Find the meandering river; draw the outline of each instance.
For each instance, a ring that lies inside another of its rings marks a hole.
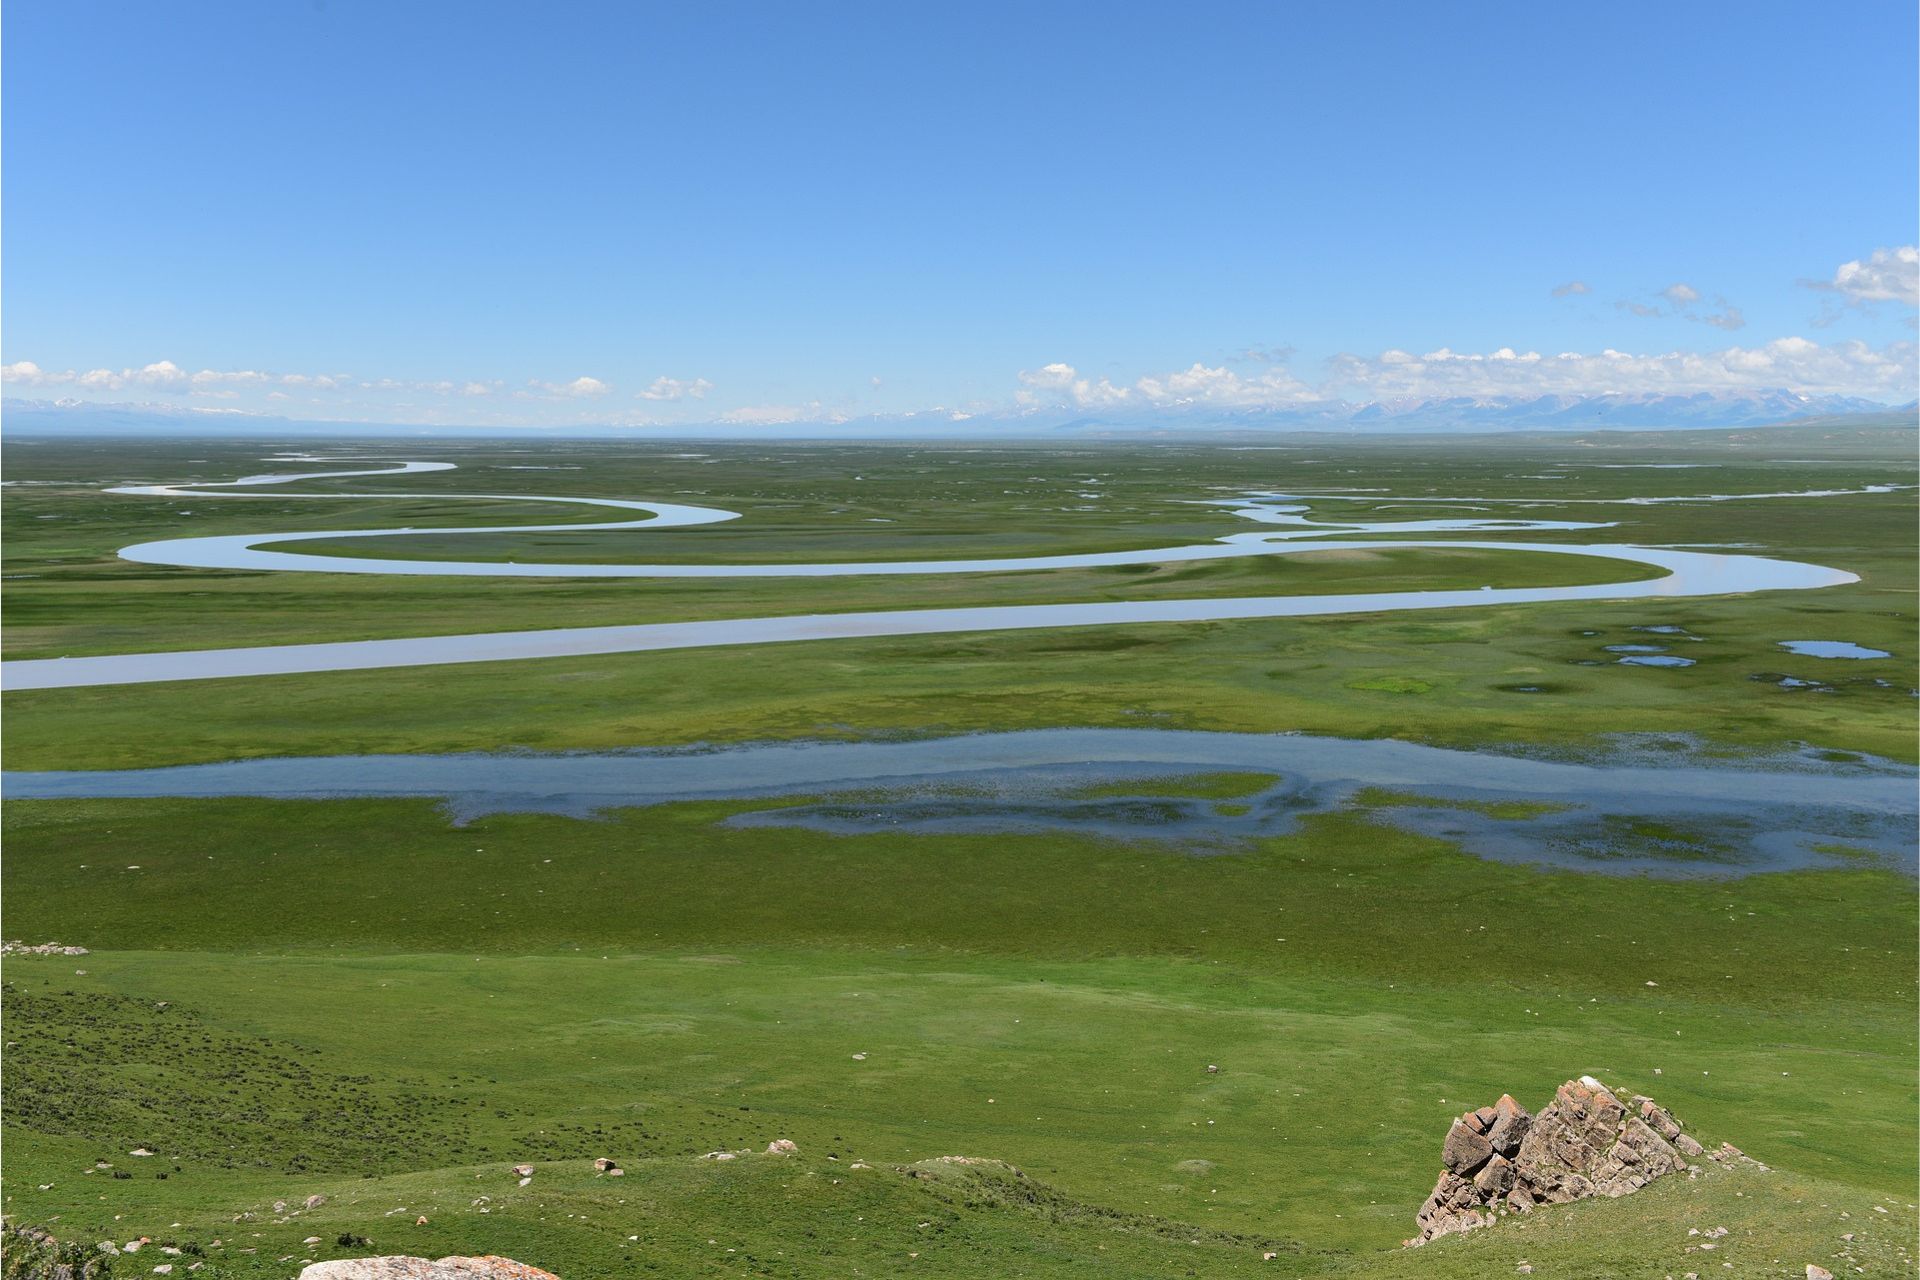
[[[1609,523],[1473,517],[1409,521],[1335,521],[1309,518],[1313,505],[1363,496],[1259,494],[1210,501],[1264,527],[1201,544],[1088,554],[948,560],[721,564],[496,563],[309,555],[276,548],[305,541],[376,538],[419,532],[447,535],[685,527],[738,519],[741,513],[714,508],[618,499],[514,494],[298,493],[278,487],[305,480],[398,475],[454,469],[446,462],[410,461],[385,468],[262,474],[225,482],[119,487],[108,492],[143,497],[359,500],[377,496],[555,503],[645,512],[644,518],[592,523],[269,533],[171,539],[126,546],[120,556],[140,563],[206,569],[437,576],[616,578],[697,578],[935,575],[1157,563],[1324,551],[1445,547],[1587,556],[1636,563],[1662,572],[1643,581],[1576,586],[1278,596],[900,610],[577,628],[14,661],[0,664],[0,682],[11,691],[479,662],[828,639],[1065,627],[1295,617],[1564,601],[1664,598],[1827,587],[1858,581],[1853,573],[1811,564],[1723,552],[1602,542],[1583,545],[1516,540],[1510,535],[1605,529]],[[1700,502],[1886,491],[1893,486],[1801,494],[1701,495]],[[1407,534],[1500,534],[1496,539],[1408,538]],[[1422,500],[1487,503],[1514,500]],[[346,461],[300,456],[285,460]]]

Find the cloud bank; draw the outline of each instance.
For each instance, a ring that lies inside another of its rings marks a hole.
[[[1840,394],[1882,399],[1910,398],[1920,380],[1920,358],[1912,341],[1875,348],[1859,340],[1824,344],[1790,336],[1759,345],[1704,352],[1629,353],[1609,348],[1596,354],[1521,352],[1508,347],[1485,353],[1462,353],[1443,348],[1420,355],[1395,348],[1372,356],[1344,353],[1327,360],[1322,378],[1310,383],[1277,368],[1249,378],[1230,368],[1196,364],[1175,373],[1145,376],[1123,383],[1083,375],[1072,365],[1056,362],[1020,373],[1016,403],[1029,408],[1051,405],[1087,409],[1123,406],[1175,409],[1214,407],[1233,409],[1284,408],[1343,399],[1386,400],[1413,397],[1583,395],[1611,393],[1720,394],[1782,389],[1810,394]]]
[[[1250,348],[1230,358],[1141,374],[1093,373],[1061,360],[1018,371],[1006,397],[892,410],[902,419],[926,416],[952,421],[1047,412],[1197,415],[1458,397],[1520,399],[1601,395],[1738,395],[1777,391],[1905,403],[1920,389],[1920,350],[1911,339],[1876,346],[1860,340],[1820,342],[1794,336],[1712,350],[1549,352],[1515,349],[1346,352],[1298,369],[1289,348]],[[582,374],[569,380],[446,379],[442,380],[366,379],[343,373],[284,373],[242,369],[192,371],[168,359],[122,369],[53,370],[23,359],[0,367],[7,388],[59,390],[86,400],[128,390],[183,404],[321,419],[480,425],[617,425],[842,423],[864,412],[854,399],[710,405],[716,386],[706,378],[659,375],[622,398],[610,380]],[[1920,255],[1890,249],[1841,268],[1835,277],[1866,304],[1913,297]],[[1727,330],[1744,323],[1736,307],[1708,313],[1694,287],[1679,282],[1657,295],[1660,314],[1681,314]]]

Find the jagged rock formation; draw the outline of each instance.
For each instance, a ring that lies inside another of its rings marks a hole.
[[[1493,1105],[1462,1114],[1452,1125],[1442,1146],[1443,1173],[1416,1217],[1420,1233],[1403,1243],[1411,1248],[1441,1236],[1492,1224],[1501,1213],[1529,1211],[1539,1203],[1563,1203],[1592,1196],[1618,1197],[1636,1190],[1662,1175],[1688,1170],[1689,1160],[1706,1152],[1668,1111],[1638,1094],[1625,1105],[1600,1081],[1584,1076],[1559,1086],[1553,1101],[1535,1116],[1506,1094]],[[1740,1154],[1729,1146],[1711,1158]]]
[[[451,1256],[436,1260],[407,1256],[389,1256],[334,1260],[307,1265],[300,1273],[300,1280],[560,1280],[552,1273],[508,1259],[490,1255],[482,1257]]]

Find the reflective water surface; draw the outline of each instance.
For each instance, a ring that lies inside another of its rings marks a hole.
[[[1060,729],[918,740],[770,743],[706,750],[284,758],[132,771],[13,773],[3,779],[10,799],[107,797],[438,798],[457,822],[511,810],[588,817],[605,810],[713,798],[766,802],[727,820],[739,826],[796,826],[845,834],[1048,833],[1161,843],[1189,852],[1237,853],[1316,814],[1361,810],[1374,822],[1445,839],[1490,860],[1617,874],[1708,876],[1866,864],[1914,868],[1915,770],[1866,756],[1837,760],[1809,751],[1730,760],[1707,757],[1685,740],[1620,740],[1599,760],[1459,751],[1396,741],[1156,730]],[[1253,775],[1200,789],[1193,778],[1218,774]]]

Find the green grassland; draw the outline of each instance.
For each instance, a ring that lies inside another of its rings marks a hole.
[[[1064,725],[1172,727],[1402,737],[1455,746],[1532,742],[1579,747],[1609,733],[1691,733],[1730,747],[1765,749],[1788,741],[1914,760],[1911,601],[1866,584],[1826,591],[1673,602],[1513,606],[1414,614],[1114,627],[786,644],[750,656],[728,648],[408,670],[349,672],[252,680],[25,692],[8,696],[9,748],[14,768],[132,767],[267,755],[530,748],[551,750],[905,732],[927,734]],[[1604,645],[1647,640],[1631,626],[1683,624],[1703,638],[1681,649],[1697,666],[1662,670],[1616,665]],[[1844,639],[1890,651],[1887,660],[1836,662],[1787,654],[1776,639]],[[1778,675],[1833,682],[1831,693],[1780,686]]]
[[[503,814],[456,829],[425,802],[16,802],[9,806],[9,928],[28,936],[87,937],[95,956],[9,961],[14,1083],[39,1109],[15,1102],[9,1194],[96,1230],[143,1201],[202,1203],[228,1212],[376,1179],[322,1231],[392,1238],[388,1208],[501,1190],[499,1166],[522,1159],[646,1161],[670,1187],[695,1177],[700,1154],[792,1138],[813,1161],[894,1166],[954,1153],[1009,1161],[1078,1204],[1226,1233],[1221,1252],[1286,1240],[1331,1264],[1393,1247],[1430,1182],[1448,1116],[1508,1090],[1541,1099],[1566,1074],[1587,1070],[1658,1095],[1702,1133],[1823,1184],[1858,1215],[1912,1183],[1912,895],[1899,875],[1857,870],[1676,883],[1513,870],[1344,814],[1236,856],[1193,858],[1168,849],[1052,838],[848,837],[712,826],[733,805],[675,805],[590,820]],[[138,1143],[179,1165],[161,1189],[81,1174],[96,1155],[122,1168]],[[763,1257],[783,1232],[777,1221],[734,1220],[731,1238]],[[590,1242],[553,1238],[539,1257],[600,1274]],[[790,1241],[790,1275],[832,1265]],[[622,1219],[658,1234],[677,1223],[655,1208]],[[497,1242],[471,1214],[447,1242]],[[679,1265],[689,1241],[656,1241],[654,1257]],[[117,1089],[99,1090],[89,1064],[113,1062]],[[288,1246],[315,1231],[299,1223],[274,1236]],[[197,1107],[211,1069],[225,1086]]]
[[[6,1213],[85,1244],[146,1234],[209,1262],[195,1276],[289,1277],[308,1256],[499,1251],[566,1276],[1387,1276],[1601,1276],[1915,1274],[1915,905],[1912,878],[1870,866],[1716,881],[1610,877],[1500,866],[1369,820],[1365,804],[1221,856],[1063,836],[842,835],[718,825],[751,802],[679,803],[585,819],[497,814],[458,827],[427,801],[9,801],[5,806],[5,936],[86,944],[90,956],[6,960]],[[1791,741],[1914,760],[1914,493],[1639,507],[1579,505],[1579,497],[1842,488],[1913,479],[1911,435],[1820,430],[1481,442],[1292,442],[1290,449],[667,446],[412,444],[338,450],[461,461],[462,471],[300,486],[445,492],[576,492],[732,506],[748,518],[707,529],[547,538],[538,555],[730,560],[1033,554],[1192,542],[1254,527],[1181,501],[1236,486],[1554,498],[1525,517],[1623,520],[1622,529],[1529,540],[1733,543],[1860,572],[1850,588],[1734,597],[809,644],[6,695],[8,768],[88,768],[325,752],[602,747],[1090,724],[1283,731],[1583,749],[1616,732],[1687,733],[1705,750],[1766,750]],[[1446,551],[932,579],[530,583],[159,570],[113,560],[120,544],[193,532],[479,523],[477,505],[112,498],[98,486],[284,470],[244,443],[10,445],[5,512],[9,657],[945,604],[1602,580],[1595,560]],[[1580,1071],[1660,1097],[1706,1142],[1733,1141],[1774,1171],[1739,1166],[1401,1252],[1452,1115],[1509,1091],[1531,1106]],[[1666,642],[1699,665],[1668,671],[1611,665],[1605,644]],[[1893,653],[1870,663],[1792,657],[1778,639],[1846,639]],[[1225,771],[1139,789],[1234,799],[1263,780]],[[501,521],[595,518],[579,510],[500,504]],[[703,1159],[787,1137],[799,1155]],[[1585,467],[1578,463],[1708,462],[1686,471]],[[1435,516],[1379,497],[1353,514]],[[527,559],[531,539],[500,538],[485,554]],[[1831,693],[1781,688],[1778,674],[1830,682]],[[1684,625],[1697,642],[1646,636],[1645,625]],[[144,1276],[159,1259],[143,1250],[113,1272]],[[1731,1231],[1707,1253],[1689,1228]]]

